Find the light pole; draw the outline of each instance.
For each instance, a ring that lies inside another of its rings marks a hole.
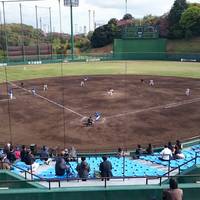
[[[73,7],[78,7],[79,5],[79,0],[64,0],[64,6],[66,6],[70,7],[70,14],[71,30],[71,59],[74,60],[74,41],[73,26]]]
[[[125,0],[125,14],[127,14],[127,0]]]

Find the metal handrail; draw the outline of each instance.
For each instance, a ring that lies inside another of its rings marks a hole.
[[[43,179],[39,180],[8,180],[4,181],[0,180],[0,184],[11,183],[37,183],[44,182],[44,181],[48,183],[49,189],[51,189],[51,183],[58,182],[59,189],[61,186],[61,182],[70,181],[79,181],[83,179],[81,178],[69,178],[67,179],[51,179],[47,180]],[[120,177],[109,177],[91,178],[87,178],[84,180],[100,180],[104,181],[104,185],[105,189],[107,187],[107,183],[108,179],[110,180],[114,180],[123,179],[124,177],[122,176]],[[148,176],[150,177],[142,176],[135,177],[131,176],[129,176],[125,178],[128,179],[139,179],[143,178],[146,179],[146,185],[148,185],[148,180],[151,179],[158,179],[162,180],[163,177],[164,176]],[[193,177],[200,177],[200,174],[196,174],[194,175],[181,175],[167,176],[164,177],[168,178],[176,178]],[[163,181],[160,181],[160,186],[161,184],[161,182]]]

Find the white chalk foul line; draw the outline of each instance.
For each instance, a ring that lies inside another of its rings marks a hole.
[[[75,114],[82,118],[85,117],[85,116],[73,110],[58,103],[47,98],[36,93],[35,96],[36,96],[49,102],[50,103],[51,103],[58,106],[58,107],[63,108],[66,110]],[[10,84],[15,87],[19,88],[29,93],[33,93],[31,91],[15,84],[10,82],[7,82]]]
[[[142,109],[130,112],[118,114],[116,115],[106,117],[106,119],[121,117],[123,116],[136,114],[140,113],[145,112],[161,109],[168,109],[181,106],[183,105],[190,104],[197,102],[199,102],[200,100],[200,98],[195,98],[195,99],[180,101],[182,102],[175,102],[164,105],[157,106],[153,107],[145,108],[147,109]]]

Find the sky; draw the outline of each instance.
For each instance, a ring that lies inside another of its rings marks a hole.
[[[79,0],[79,6],[73,8],[73,25],[75,33],[84,33],[84,27],[86,27],[86,31],[93,30],[94,28],[94,22],[98,25],[106,24],[109,19],[114,18],[121,19],[126,12],[125,0]],[[52,19],[52,30],[58,32],[60,31],[59,14],[59,7],[58,0],[40,0],[42,1],[37,1],[21,2],[22,8],[22,15],[23,23],[32,25],[36,27],[36,21],[35,6],[38,5],[38,26],[42,28],[43,31],[47,32],[50,30],[49,11],[49,7],[51,7]],[[127,0],[127,13],[131,14],[136,18],[141,18],[146,15],[150,14],[158,16],[162,15],[170,10],[173,4],[174,0]],[[6,23],[20,23],[20,15],[19,2],[15,3],[5,3]],[[64,6],[64,0],[60,0],[61,8],[61,20],[62,18],[61,32],[70,32],[70,8]],[[4,21],[3,20],[2,9],[2,4],[0,4],[0,22]],[[189,0],[189,2],[200,2],[200,0]],[[90,24],[89,21],[89,9],[90,11]],[[95,19],[93,16],[95,12]]]

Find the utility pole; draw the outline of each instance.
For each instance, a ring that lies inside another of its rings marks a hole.
[[[90,32],[91,28],[91,10],[88,10],[89,17],[88,15],[89,19],[89,28],[88,32]]]

